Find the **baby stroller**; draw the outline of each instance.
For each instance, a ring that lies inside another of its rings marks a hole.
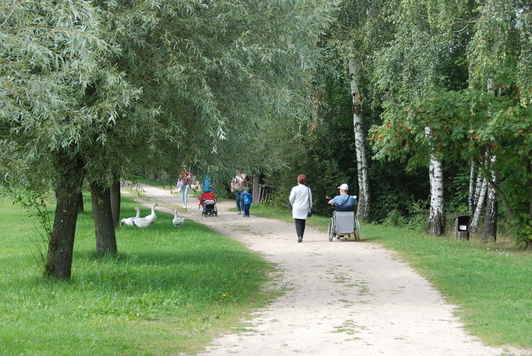
[[[203,207],[202,216],[217,216],[216,198],[214,194],[211,192],[203,192],[199,198],[199,205]]]

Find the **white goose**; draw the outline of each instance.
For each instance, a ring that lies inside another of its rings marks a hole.
[[[154,207],[159,205],[157,204],[159,203],[153,203],[151,209],[151,213],[144,218],[150,221],[155,222],[157,218]]]
[[[135,218],[139,218],[140,216],[140,210],[137,210],[137,213],[135,217],[125,218],[124,217],[121,221],[121,225],[125,225],[124,224],[131,226],[135,226],[134,222]]]
[[[140,228],[145,228],[153,224],[155,220],[150,220],[145,218],[139,217],[135,217],[135,218],[133,221],[134,225]],[[140,211],[141,210],[137,207],[135,207],[135,210],[137,210],[137,216],[139,215]]]
[[[178,227],[182,226],[185,220],[185,218],[181,217],[180,218],[177,214],[177,210],[175,210],[174,213],[174,217],[172,221],[174,226],[177,227]]]

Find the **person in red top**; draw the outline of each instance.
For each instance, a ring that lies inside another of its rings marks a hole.
[[[182,186],[181,187],[181,192],[182,198],[183,208],[187,208],[188,197],[187,195],[190,188],[190,187],[192,176],[191,172],[187,170],[185,165],[179,177],[180,183],[177,184]]]

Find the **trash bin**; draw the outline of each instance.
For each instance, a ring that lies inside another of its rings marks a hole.
[[[463,238],[468,240],[469,238],[470,218],[471,217],[463,215],[465,216],[459,216],[455,218],[455,237],[458,238]]]

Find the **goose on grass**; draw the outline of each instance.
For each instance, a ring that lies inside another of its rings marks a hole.
[[[178,227],[182,226],[185,220],[185,218],[181,217],[180,218],[177,214],[177,210],[175,210],[174,213],[174,217],[172,221],[174,226],[177,227]]]

